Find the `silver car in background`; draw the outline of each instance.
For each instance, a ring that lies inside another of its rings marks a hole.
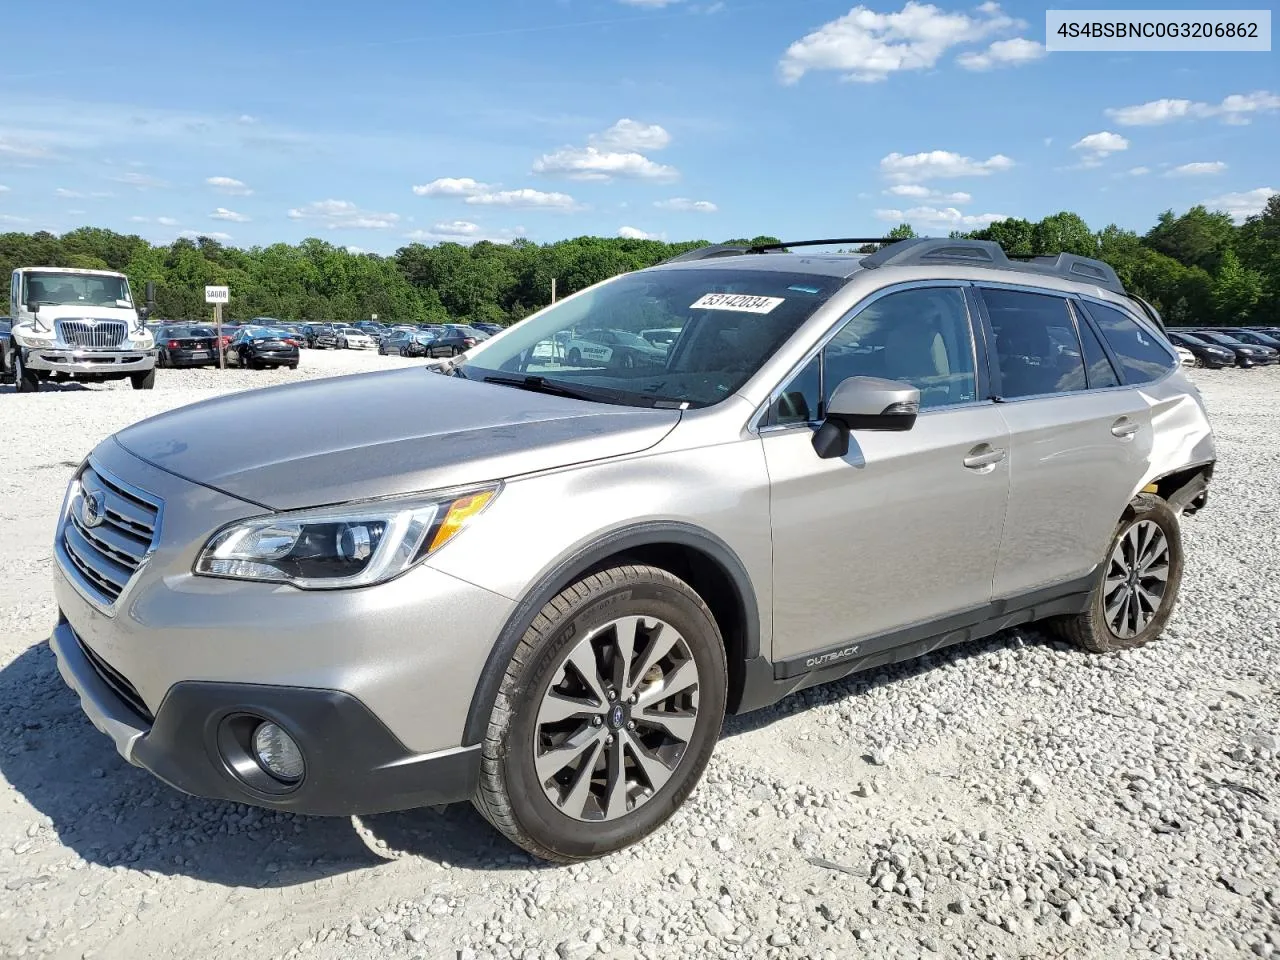
[[[661,826],[697,785],[726,715],[772,704],[792,691],[1035,620],[1095,652],[1129,648],[1157,638],[1174,608],[1183,566],[1180,518],[1204,505],[1216,455],[1204,408],[1150,306],[1128,295],[1108,266],[1069,255],[1013,263],[994,244],[954,239],[893,243],[868,256],[709,247],[576,293],[430,371],[419,366],[219,397],[130,426],[96,446],[71,483],[57,527],[55,589],[61,616],[50,642],[87,715],[126,758],[185,792],[311,814],[369,813],[470,799],[504,835],[541,858],[571,862],[621,849]],[[569,355],[581,331],[675,331],[660,360],[623,352]],[[233,424],[265,417],[301,426],[248,446]]]

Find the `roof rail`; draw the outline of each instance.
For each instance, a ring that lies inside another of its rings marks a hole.
[[[793,247],[830,245],[837,244],[891,244],[897,242],[895,238],[876,237],[878,238],[837,238],[808,240],[752,245],[747,252],[758,253],[779,250],[786,250]]]
[[[918,238],[896,242],[860,260],[862,267],[872,269],[884,266],[914,266],[938,263],[961,263],[997,269],[1054,276],[1079,282],[1088,282],[1122,295],[1128,294],[1113,268],[1102,261],[1067,253],[1026,258],[1010,258],[997,242],[964,239]]]
[[[719,257],[742,255],[751,251],[748,247],[728,244],[713,244],[692,249],[662,261],[663,264],[701,260]]]

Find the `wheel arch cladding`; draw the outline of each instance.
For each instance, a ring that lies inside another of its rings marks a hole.
[[[760,653],[760,616],[755,592],[745,566],[730,547],[713,534],[692,525],[654,521],[611,532],[578,551],[544,575],[525,594],[493,644],[472,697],[463,733],[462,746],[471,746],[483,740],[502,679],[516,647],[544,605],[571,584],[599,570],[629,563],[645,564],[663,569],[687,582],[711,609],[724,641],[729,674],[727,713],[736,712],[744,683],[745,663]]]

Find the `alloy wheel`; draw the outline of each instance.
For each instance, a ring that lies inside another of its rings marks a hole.
[[[1141,520],[1128,528],[1118,540],[1109,560],[1103,591],[1103,604],[1108,627],[1118,638],[1129,639],[1144,631],[1159,611],[1163,602],[1171,566],[1171,554],[1168,540],[1159,525],[1150,520]]]
[[[635,810],[659,792],[677,770],[693,736],[698,716],[700,681],[698,668],[687,640],[672,626],[656,617],[630,616],[609,621],[576,643],[558,667],[537,711],[533,751],[537,778],[549,800],[565,815],[581,821],[614,821]]]

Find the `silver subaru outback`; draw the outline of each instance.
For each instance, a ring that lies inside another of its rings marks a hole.
[[[566,862],[610,853],[655,831],[696,787],[727,714],[762,708],[796,690],[1034,620],[1096,653],[1137,646],[1160,635],[1176,603],[1183,562],[1179,519],[1204,505],[1216,454],[1205,410],[1151,306],[1128,294],[1106,264],[1068,255],[1013,262],[993,243],[921,239],[886,245],[870,256],[809,254],[805,247],[709,248],[596,285],[547,308],[446,364],[316,381],[213,399],[136,424],[101,442],[80,468],[66,495],[55,538],[58,623],[51,640],[63,677],[122,756],[182,791],[307,814],[355,815],[470,799],[499,831],[538,857]],[[261,418],[310,426],[247,445],[231,424]]]

